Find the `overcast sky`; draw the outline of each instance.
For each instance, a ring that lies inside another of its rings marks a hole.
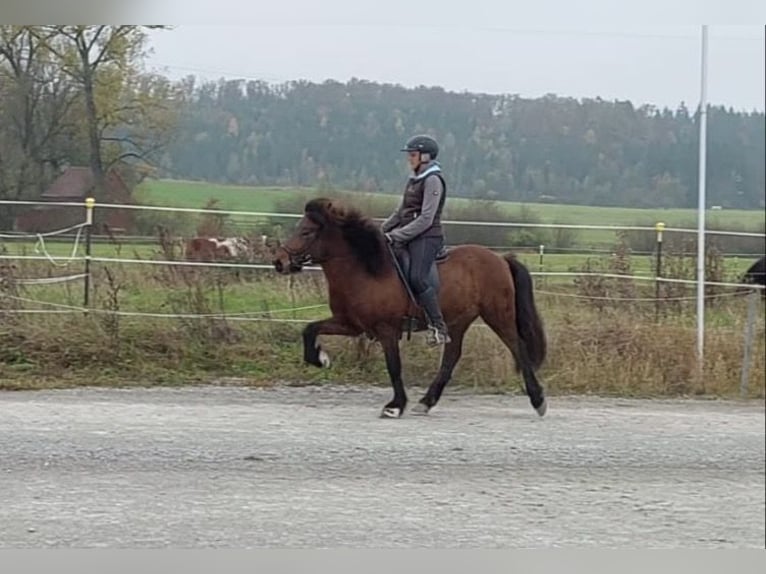
[[[152,32],[149,67],[176,78],[191,74],[213,79],[225,76],[281,82],[296,79],[345,81],[353,77],[408,86],[437,85],[451,90],[517,94],[533,97],[552,92],[564,96],[630,100],[637,104],[648,103],[675,108],[682,100],[691,108],[698,104],[700,89],[700,26],[671,23],[660,26],[667,1],[643,0],[647,17],[632,25],[609,24],[587,14],[603,0],[582,0],[561,5],[579,7],[570,19],[565,12],[556,12],[547,25],[528,23],[536,19],[518,10],[521,4],[504,0],[473,0],[456,5],[454,0],[432,3],[398,0],[369,3],[359,0],[325,0],[313,2],[253,2],[249,0],[227,0],[215,8],[201,6],[186,20],[211,24],[180,25],[171,31]],[[764,110],[764,25],[714,25],[710,27],[709,58],[709,102],[747,110]],[[755,21],[735,8],[748,8],[763,14],[760,1],[728,0],[727,21]],[[690,7],[698,3],[680,0],[676,3]],[[242,25],[225,24],[234,20]]]

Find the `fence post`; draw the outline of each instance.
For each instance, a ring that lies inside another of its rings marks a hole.
[[[750,365],[750,361],[751,347],[753,343],[753,335],[756,311],[760,295],[757,289],[753,289],[750,294],[748,300],[748,308],[744,339],[743,361],[741,374],[740,391],[742,398],[746,398],[748,391],[748,384]]]
[[[291,318],[296,319],[297,317],[295,309],[297,305],[296,302],[296,296],[294,287],[295,275],[291,274],[287,278],[289,298],[290,297],[292,311],[291,312]]]
[[[655,276],[655,320],[659,320],[660,308],[660,281],[659,279],[662,275],[662,256],[663,234],[665,226],[664,222],[658,222],[655,224],[656,236],[656,253]]]
[[[90,297],[89,295],[90,291],[91,277],[90,267],[91,261],[91,241],[93,218],[93,213],[95,205],[95,199],[89,196],[85,201],[86,214],[85,237],[85,258],[84,283],[83,306],[87,309],[89,306]]]
[[[542,243],[539,246],[539,261],[538,266],[539,268],[538,270],[541,274],[544,270],[544,255],[545,247]],[[541,282],[545,284],[544,278],[545,277],[541,276]]]

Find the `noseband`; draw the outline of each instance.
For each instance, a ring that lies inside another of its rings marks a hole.
[[[299,267],[307,264],[316,263],[321,263],[321,261],[316,260],[308,253],[318,239],[319,237],[318,232],[310,242],[300,250],[294,250],[285,245],[280,247],[287,253],[291,266]]]

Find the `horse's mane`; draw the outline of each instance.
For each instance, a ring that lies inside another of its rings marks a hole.
[[[386,258],[386,250],[382,233],[372,219],[364,215],[357,209],[327,198],[316,198],[307,202],[305,206],[306,216],[319,225],[336,227],[341,231],[343,239],[347,242],[353,255],[368,273],[374,276],[378,276],[385,270]]]

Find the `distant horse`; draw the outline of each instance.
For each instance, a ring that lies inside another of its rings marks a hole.
[[[765,287],[766,287],[766,256],[763,256],[752,264],[744,274],[742,280],[743,283],[759,285]],[[766,289],[760,289],[761,296],[766,299]]]
[[[402,415],[408,402],[402,378],[399,345],[406,318],[413,317],[417,320],[416,330],[424,330],[426,326],[423,312],[410,298],[397,270],[394,257],[377,225],[357,210],[344,207],[328,199],[318,198],[308,202],[295,232],[285,243],[276,249],[273,264],[277,272],[285,274],[299,272],[309,261],[320,265],[327,280],[332,317],[308,324],[303,332],[304,362],[320,367],[329,366],[329,357],[317,342],[318,335],[359,336],[363,334],[380,342],[395,397],[382,409],[381,417],[396,418]],[[502,257],[482,246],[462,245],[450,249],[437,265],[441,305],[451,339],[444,350],[439,371],[425,394],[411,412],[425,415],[437,403],[461,356],[464,336],[469,326],[480,316],[510,350],[515,360],[517,372],[521,372],[532,407],[543,417],[547,408],[544,392],[535,375],[545,358],[547,344],[542,322],[535,305],[532,279],[527,269],[510,254]]]
[[[191,239],[186,243],[185,256],[186,260],[203,261],[209,262],[220,260],[234,259],[241,257],[247,253],[248,247],[246,240],[237,237],[223,238],[201,237],[196,237]]]

